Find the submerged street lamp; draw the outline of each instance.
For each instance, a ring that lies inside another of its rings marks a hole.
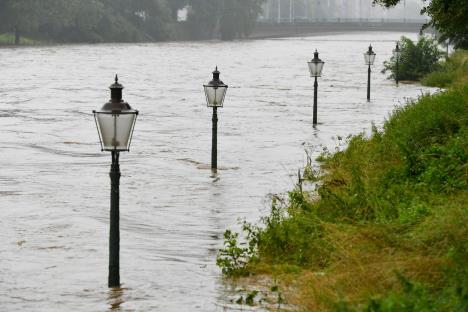
[[[395,57],[396,63],[396,67],[395,80],[398,87],[399,79],[399,61],[401,54],[400,47],[399,49],[399,44],[397,41],[396,46],[396,47],[393,51],[393,56]]]
[[[319,59],[319,54],[316,49],[314,56],[314,57],[308,64],[311,77],[315,77],[314,88],[314,96],[313,117],[313,125],[317,125],[317,90],[318,86],[317,77],[321,77],[321,74],[323,69],[324,63],[323,61]]]
[[[372,48],[372,46],[370,45],[367,52],[364,53],[364,56],[365,64],[368,65],[368,74],[367,93],[367,101],[370,101],[370,84],[371,70],[371,66],[374,63],[376,55],[373,51]]]
[[[224,100],[227,90],[228,86],[223,83],[219,78],[220,74],[217,67],[213,73],[213,78],[208,84],[204,85],[204,90],[206,96],[207,106],[213,108],[212,125],[212,142],[211,165],[211,169],[216,170],[217,168],[217,124],[218,120],[217,113],[217,107],[223,107]]]
[[[138,111],[131,108],[129,104],[122,100],[122,91],[123,87],[119,82],[116,74],[114,83],[110,86],[111,94],[111,99],[98,111],[93,111],[94,116],[101,144],[101,151],[111,151],[112,163],[110,172],[111,186],[110,230],[109,241],[109,266],[108,287],[120,287],[119,260],[120,243],[119,222],[119,181],[120,179],[119,156],[120,151],[129,151],[130,145]]]

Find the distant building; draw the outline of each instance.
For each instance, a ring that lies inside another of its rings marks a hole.
[[[306,21],[313,22],[325,21],[336,22],[368,21],[391,22],[419,22],[428,20],[427,16],[421,16],[420,12],[424,4],[424,0],[403,0],[395,7],[390,9],[386,9],[378,5],[372,5],[372,0],[267,0],[264,5],[264,11],[259,21],[277,23],[286,23]]]
[[[177,21],[180,22],[185,22],[187,20],[188,12],[190,8],[189,6],[185,6],[184,8],[178,10],[177,15]]]

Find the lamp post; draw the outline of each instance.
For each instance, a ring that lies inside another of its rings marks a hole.
[[[397,41],[396,46],[397,47],[393,50],[393,54],[396,60],[396,69],[395,78],[396,84],[398,87],[399,79],[399,61],[401,54],[401,52],[399,47],[399,43]]]
[[[308,64],[311,77],[315,77],[314,88],[314,96],[313,117],[313,125],[317,125],[317,92],[318,86],[317,77],[321,77],[322,69],[323,71],[324,62],[320,59],[319,58],[319,54],[316,49],[314,56],[314,57]]]
[[[111,99],[98,111],[93,111],[94,116],[101,144],[101,151],[111,151],[112,161],[110,173],[111,186],[109,252],[109,264],[108,287],[112,288],[120,286],[119,262],[120,241],[119,224],[119,182],[120,178],[119,155],[120,151],[129,151],[130,145],[138,111],[131,108],[129,104],[122,100],[122,91],[123,87],[119,82],[116,74],[114,83],[110,86],[111,94]]]
[[[374,63],[376,55],[373,51],[372,48],[371,44],[368,49],[369,50],[365,52],[364,55],[365,64],[368,65],[368,73],[367,92],[367,101],[370,101],[370,84],[371,70],[371,66]]]
[[[216,170],[217,168],[217,124],[218,120],[217,113],[217,107],[223,107],[224,100],[227,90],[228,86],[223,83],[219,78],[220,74],[217,67],[213,73],[213,78],[208,84],[204,85],[204,89],[207,103],[207,106],[213,108],[212,125],[212,142],[211,165],[211,169]]]

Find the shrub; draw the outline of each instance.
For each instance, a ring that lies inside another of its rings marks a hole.
[[[437,42],[434,39],[423,36],[419,36],[418,40],[416,44],[408,38],[403,36],[399,42],[400,50],[401,52],[398,65],[398,80],[410,80],[414,81],[419,80],[424,76],[437,69],[438,65],[438,61],[443,54],[442,50],[439,50]],[[383,73],[390,71],[391,75],[387,78],[391,79],[395,79],[396,75],[396,59],[393,55],[389,61],[384,61],[384,66]]]
[[[422,84],[428,86],[446,88],[458,83],[466,83],[468,80],[468,51],[464,50],[459,50],[450,55],[446,60],[441,62],[438,70],[427,75],[422,79]]]

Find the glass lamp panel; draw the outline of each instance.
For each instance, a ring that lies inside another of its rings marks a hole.
[[[309,69],[311,77],[320,77],[323,69],[324,63],[325,62],[311,62],[313,61],[309,62],[308,61]]]
[[[366,51],[366,53],[364,53],[364,57],[365,65],[369,65],[369,55]]]
[[[209,86],[204,86],[205,90],[206,98],[208,107],[222,107],[227,89],[227,86],[213,86],[207,85]]]
[[[364,52],[364,56],[365,64],[368,65],[373,65],[373,64],[375,60],[376,55],[375,53],[369,54],[367,51],[365,54]]]
[[[322,62],[318,62],[317,65],[317,75],[320,77],[321,76],[324,65],[324,62],[320,61]]]
[[[402,52],[394,50],[393,51],[393,55],[395,58],[399,58],[400,57],[400,53]]]
[[[308,62],[309,69],[310,73],[310,76],[313,77],[317,76],[317,64],[313,62]]]
[[[100,113],[96,113],[96,118],[99,130],[100,138],[101,136],[102,149],[106,151],[128,151],[130,145],[133,129],[136,119],[136,114],[118,114]]]

